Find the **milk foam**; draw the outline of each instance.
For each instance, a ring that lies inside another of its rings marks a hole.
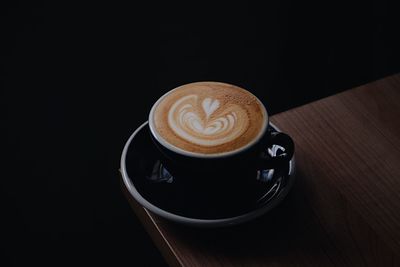
[[[149,116],[150,129],[154,137],[165,147],[175,152],[199,156],[211,156],[234,153],[255,143],[263,136],[268,122],[268,116],[262,103],[251,93],[239,87],[225,83],[213,82],[197,82],[180,86],[170,91],[164,95],[154,104]]]
[[[168,124],[175,134],[189,142],[195,144],[208,147],[220,145],[231,141],[239,137],[247,128],[249,123],[249,119],[245,110],[238,105],[234,104],[221,106],[221,102],[217,99],[209,98],[200,99],[198,95],[194,94],[190,94],[179,98],[171,107],[168,113]]]

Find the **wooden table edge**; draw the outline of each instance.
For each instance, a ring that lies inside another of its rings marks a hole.
[[[184,266],[180,258],[164,235],[158,226],[152,214],[133,199],[125,185],[122,178],[121,173],[120,174],[120,181],[122,190],[125,198],[128,200],[129,204],[153,241],[160,252],[168,264],[169,265],[175,267],[180,267]]]

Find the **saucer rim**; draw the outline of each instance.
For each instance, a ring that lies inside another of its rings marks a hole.
[[[251,211],[237,216],[218,219],[199,219],[182,216],[164,210],[147,201],[137,190],[127,172],[126,165],[126,157],[130,143],[133,139],[148,123],[148,121],[146,121],[135,130],[131,135],[125,145],[121,156],[120,169],[121,174],[124,184],[134,199],[139,202],[140,205],[155,214],[168,220],[188,225],[200,227],[217,227],[235,225],[249,221],[262,215],[278,205],[287,195],[294,183],[295,171],[295,156],[293,156],[289,163],[289,171],[287,184],[272,201],[263,206]],[[276,131],[280,132],[280,129],[270,122],[269,123]]]

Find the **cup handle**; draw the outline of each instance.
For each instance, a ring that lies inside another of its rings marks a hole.
[[[272,157],[266,152],[261,155],[260,167],[264,169],[278,169],[286,165],[290,161],[293,156],[294,152],[294,143],[291,137],[285,133],[279,132],[271,132],[269,140],[267,144],[269,146],[276,145],[280,146],[284,149],[283,153]]]

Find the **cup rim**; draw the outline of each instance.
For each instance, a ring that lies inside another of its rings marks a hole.
[[[179,89],[184,86],[202,83],[210,83],[228,85],[232,85],[227,83],[214,81],[200,81],[198,82],[194,82],[181,85],[170,90],[161,96],[153,105],[150,111],[148,119],[151,134],[156,140],[160,144],[165,148],[173,152],[187,157],[208,159],[215,158],[222,158],[232,156],[244,151],[247,150],[254,145],[259,142],[266,132],[269,121],[269,116],[267,111],[264,105],[259,98],[249,91],[236,85],[233,85],[239,89],[245,91],[256,98],[265,116],[262,127],[260,131],[255,138],[244,146],[237,149],[225,152],[208,154],[195,152],[187,151],[176,146],[171,144],[161,136],[155,128],[154,121],[154,113],[156,108],[163,99],[175,91]]]

